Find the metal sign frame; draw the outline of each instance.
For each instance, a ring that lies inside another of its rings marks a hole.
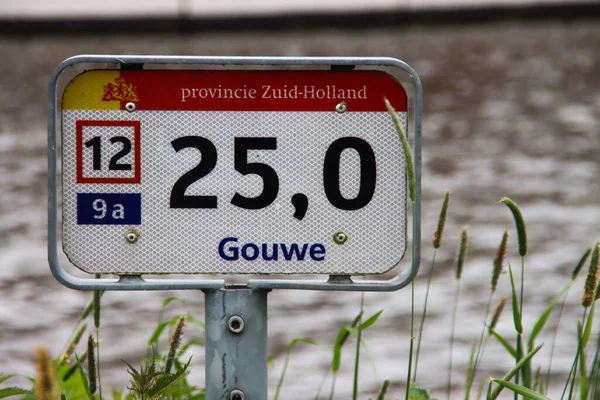
[[[67,287],[80,290],[216,290],[241,286],[228,284],[222,279],[146,279],[139,275],[123,275],[116,279],[102,279],[80,278],[70,274],[61,264],[59,257],[59,228],[58,210],[60,191],[58,165],[57,134],[60,130],[58,114],[60,112],[59,81],[61,76],[66,70],[79,64],[106,64],[139,69],[144,65],[170,65],[182,68],[224,66],[233,68],[266,66],[284,68],[293,66],[302,67],[324,68],[328,67],[351,68],[358,66],[373,69],[377,67],[396,68],[406,73],[412,81],[413,101],[409,103],[409,114],[412,110],[413,156],[416,180],[415,191],[415,201],[412,205],[412,249],[411,265],[392,279],[386,280],[361,280],[355,281],[349,276],[330,275],[328,280],[308,279],[249,279],[243,287],[255,290],[288,289],[345,291],[395,291],[407,285],[414,277],[418,271],[420,263],[421,215],[421,142],[422,86],[419,76],[408,64],[398,59],[382,57],[232,57],[188,56],[143,56],[121,55],[78,55],[65,60],[54,70],[49,81],[48,102],[48,258],[51,270],[56,279]]]

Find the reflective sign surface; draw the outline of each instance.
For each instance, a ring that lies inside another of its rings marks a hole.
[[[122,274],[161,273],[345,274],[350,275],[382,273],[397,265],[406,249],[406,186],[404,160],[400,142],[383,100],[388,98],[406,127],[407,96],[401,85],[390,76],[376,71],[87,71],[73,79],[66,89],[62,100],[63,248],[72,263],[85,271]]]

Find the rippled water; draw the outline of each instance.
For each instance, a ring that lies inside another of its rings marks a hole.
[[[529,328],[550,300],[567,282],[570,271],[582,252],[599,238],[600,192],[597,176],[600,171],[600,25],[596,21],[580,22],[512,23],[458,27],[432,27],[249,33],[176,35],[34,36],[0,38],[0,202],[0,371],[32,374],[32,346],[42,344],[58,354],[90,295],[61,287],[50,274],[46,259],[46,88],[51,70],[67,56],[83,53],[183,54],[208,55],[320,55],[392,56],[405,60],[421,74],[425,93],[423,132],[423,268],[415,283],[417,303],[421,305],[432,254],[430,241],[445,188],[453,191],[444,243],[438,254],[417,381],[442,398],[445,388],[452,303],[456,285],[452,264],[461,228],[468,224],[471,244],[462,281],[454,357],[455,396],[459,398],[471,343],[479,334],[488,297],[492,259],[504,229],[509,227],[512,235],[509,256],[515,266],[519,264],[511,213],[497,201],[506,194],[520,204],[528,224],[530,252],[526,262],[525,326]],[[269,294],[270,353],[279,360],[270,367],[270,385],[275,385],[288,341],[297,336],[311,336],[324,346],[299,345],[293,354],[283,399],[313,399],[326,372],[336,331],[355,317],[361,294],[293,291]],[[189,306],[170,305],[168,314],[185,309],[203,318],[203,293],[113,292],[104,295],[101,353],[104,385],[121,387],[128,381],[120,358],[136,363],[145,351],[145,342],[155,325],[162,300],[173,294],[189,300]],[[364,335],[373,362],[365,355],[361,376],[362,399],[374,395],[383,379],[392,378],[391,397],[401,397],[406,375],[409,338],[410,288],[397,293],[365,294],[367,313],[385,309],[380,321]],[[579,302],[581,282],[571,291],[562,319],[552,365],[552,398],[558,397],[574,352],[576,321],[582,312]],[[499,377],[512,366],[510,358],[494,340],[489,340],[481,368]],[[347,352],[338,384],[338,398],[349,398],[352,354]],[[548,343],[537,358],[545,370],[548,366],[551,338],[557,322],[553,317],[542,340]],[[202,349],[194,352],[193,381],[203,384]],[[507,313],[497,329],[512,338],[511,320]],[[503,276],[495,300],[508,293],[508,276]],[[189,336],[202,334],[190,327]]]

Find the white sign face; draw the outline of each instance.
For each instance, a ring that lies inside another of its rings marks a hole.
[[[408,99],[402,86],[389,75],[375,71],[130,71],[100,70],[84,72],[71,81],[64,92],[62,103],[63,250],[74,266],[91,273],[136,274],[191,273],[245,274],[378,274],[390,270],[402,259],[406,248],[406,207],[407,189],[402,146],[383,101],[388,98],[406,128]]]

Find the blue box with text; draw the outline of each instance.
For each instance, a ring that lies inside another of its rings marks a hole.
[[[82,225],[141,225],[141,193],[77,193],[77,224]]]

